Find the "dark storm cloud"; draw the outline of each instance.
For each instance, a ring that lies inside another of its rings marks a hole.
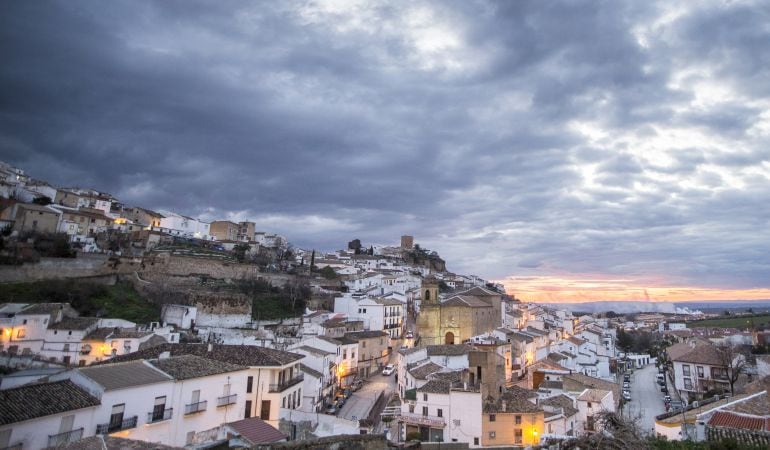
[[[81,185],[109,191],[127,203],[212,218],[255,219],[265,229],[282,232],[298,245],[333,249],[357,236],[366,242],[390,243],[405,232],[448,258],[452,269],[497,278],[512,274],[603,273],[643,277],[664,274],[674,282],[739,287],[767,286],[769,243],[766,238],[770,131],[766,5],[708,3],[672,5],[667,2],[455,2],[449,3],[287,2],[246,4],[239,2],[5,2],[0,10],[0,157],[58,185]]]

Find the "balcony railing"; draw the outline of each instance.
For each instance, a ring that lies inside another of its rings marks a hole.
[[[173,413],[173,408],[169,408],[162,411],[154,411],[148,413],[147,423],[155,423],[164,421],[172,419]]]
[[[218,397],[217,402],[217,406],[220,407],[231,405],[236,403],[237,395],[238,394],[233,394],[226,396]]]
[[[0,450],[22,450],[23,448],[23,442],[19,442],[17,443],[1,449]]]
[[[137,425],[138,416],[135,416],[128,418],[117,424],[108,423],[102,424],[97,425],[96,434],[107,434],[123,430],[135,428]]]
[[[55,447],[62,446],[66,444],[80,440],[83,434],[84,428],[78,428],[80,429],[73,430],[66,432],[59,433],[54,435],[49,435],[48,440],[48,447]]]
[[[304,375],[301,375],[285,381],[283,383],[275,384],[269,384],[269,392],[272,393],[282,392],[287,389],[297,384],[302,382],[304,379]]]
[[[185,406],[185,415],[189,415],[194,414],[205,411],[207,407],[207,401],[200,401],[200,402],[189,404]]]
[[[424,415],[414,413],[400,412],[400,419],[406,423],[415,424],[432,427],[445,427],[446,423],[445,418],[436,416]]]

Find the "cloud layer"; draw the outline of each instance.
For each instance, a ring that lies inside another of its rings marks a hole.
[[[0,10],[0,157],[56,184],[88,186],[108,191],[127,203],[174,210],[208,219],[251,219],[302,246],[333,250],[356,236],[366,242],[393,243],[403,233],[448,258],[452,270],[500,279],[515,276],[624,278],[637,284],[730,289],[770,288],[770,45],[768,2],[529,2],[375,2],[353,1],[295,2],[55,2],[4,2]]]

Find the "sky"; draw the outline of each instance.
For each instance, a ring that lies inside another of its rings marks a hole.
[[[396,244],[403,233],[446,258],[450,270],[500,281],[519,298],[536,301],[770,299],[770,10],[768,1],[391,1],[316,1],[247,2],[235,1],[72,1],[0,2],[0,158],[56,185],[90,187],[113,194],[128,205],[170,210],[208,220],[254,220],[262,230],[284,233],[295,246],[333,251],[357,237],[365,244]]]

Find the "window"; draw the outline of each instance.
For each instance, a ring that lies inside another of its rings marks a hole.
[[[410,413],[414,413],[414,411],[415,405],[410,403],[409,406],[409,411]]]
[[[361,344],[362,344],[362,348],[366,348],[366,341],[362,341]]]
[[[491,422],[495,422],[496,420],[496,415],[494,414],[490,414],[489,417],[489,421]]]
[[[425,393],[423,395],[423,401],[427,401],[428,399],[428,395],[429,394]]]
[[[704,368],[701,366],[697,366],[697,371],[698,377],[703,378],[704,376]]]
[[[683,365],[682,368],[683,368],[683,372],[684,376],[689,376],[691,375],[690,366],[688,365]]]
[[[428,408],[429,407],[426,406],[422,407],[422,414],[423,416],[427,416],[428,414]]]
[[[192,390],[191,403],[198,403],[200,399],[200,390],[194,390],[193,392]]]
[[[592,406],[591,402],[587,402],[587,406],[588,408],[592,408]]]
[[[478,446],[479,444],[479,439],[478,437],[474,437],[474,445]]]
[[[488,435],[489,439],[496,439],[496,433],[495,431],[491,431],[487,433],[489,434]]]
[[[685,389],[689,390],[692,389],[692,383],[690,378],[684,378],[684,389]]]
[[[439,417],[443,417],[443,410],[441,409],[437,409],[437,416]]]
[[[28,322],[28,320],[26,319],[25,320],[24,318],[23,323],[25,326]]]
[[[521,444],[523,440],[523,433],[521,429],[518,429],[514,430],[514,442],[517,444]]]
[[[347,350],[344,350],[343,353],[343,359],[347,359]]]
[[[121,429],[122,425],[125,406],[125,404],[119,404],[112,407],[110,419],[108,427],[109,430],[117,430]]]
[[[520,425],[522,422],[522,416],[520,415],[516,415],[515,418],[515,423],[516,425]]]
[[[253,376],[248,376],[247,379],[247,387],[246,392],[248,393],[252,393],[253,385]]]
[[[351,359],[355,359],[355,351],[351,351]]]
[[[17,332],[17,338],[24,338],[25,336],[25,330],[23,329],[19,329]]]
[[[165,411],[166,396],[162,396],[160,397],[156,397],[155,400],[152,415],[152,422],[163,420]]]
[[[195,431],[191,431],[187,433],[186,438],[186,445],[189,445],[193,443],[195,435]]]

